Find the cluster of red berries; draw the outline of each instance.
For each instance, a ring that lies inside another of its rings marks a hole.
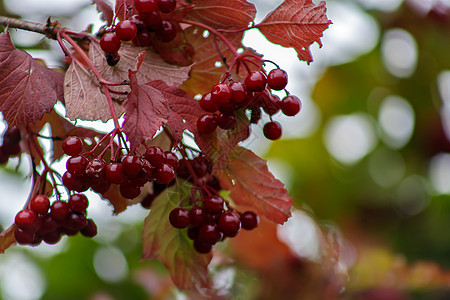
[[[167,184],[173,181],[179,162],[175,154],[169,151],[164,152],[161,148],[154,146],[147,148],[143,156],[129,154],[122,156],[116,161],[106,162],[102,157],[95,157],[89,160],[86,155],[81,154],[83,147],[81,139],[75,136],[71,136],[64,141],[62,146],[65,154],[71,156],[66,163],[66,171],[62,178],[63,184],[67,189],[79,192],[85,191],[89,188],[100,194],[106,193],[112,184],[119,185],[120,192],[123,197],[129,199],[133,199],[140,195],[142,186],[148,182],[155,181],[160,184]]]
[[[93,220],[85,218],[87,214],[86,210],[89,204],[85,195],[81,194],[72,194],[68,201],[57,200],[53,202],[51,207],[49,199],[46,195],[37,195],[33,197],[26,209],[19,211],[15,217],[15,226],[14,235],[17,242],[22,245],[38,245],[43,241],[49,244],[56,244],[64,234],[70,236],[75,235],[79,232],[86,237],[94,237],[97,233],[97,227]]]
[[[180,229],[187,227],[188,237],[193,241],[194,249],[200,253],[206,253],[210,252],[214,244],[228,237],[235,237],[239,232],[241,228],[251,230],[257,227],[259,220],[257,215],[253,211],[248,211],[241,213],[231,209],[225,210],[224,205],[225,202],[223,198],[217,195],[212,195],[202,201],[196,200],[194,205],[189,209],[182,207],[178,207],[172,210],[169,215],[170,224],[174,227]]]
[[[169,20],[162,18],[162,14],[167,14],[172,12],[176,7],[176,0],[134,0],[134,6],[136,14],[132,15],[129,19],[121,21],[114,26],[113,31],[105,33],[100,40],[100,46],[105,53],[109,65],[114,66],[119,60],[118,51],[121,45],[121,41],[132,41],[133,44],[140,47],[147,47],[152,45],[152,39],[155,38],[165,43],[174,40],[180,30],[179,24],[173,20]]]
[[[1,146],[0,147],[0,164],[4,164],[8,161],[10,156],[18,155],[21,151],[20,146],[21,134],[19,128],[18,128],[14,126],[7,129],[3,137],[3,142]]]
[[[217,127],[224,129],[231,129],[235,127],[236,123],[236,116],[235,111],[241,108],[248,109],[251,111],[250,123],[256,124],[261,118],[261,109],[271,117],[280,110],[287,116],[295,116],[301,109],[301,102],[296,96],[288,95],[281,101],[279,97],[271,93],[271,90],[283,90],[286,86],[288,81],[287,74],[284,70],[278,68],[269,72],[267,76],[264,72],[260,71],[253,72],[248,75],[243,82],[220,83],[213,86],[210,92],[203,95],[199,102],[201,108],[210,114],[205,114],[200,117],[197,122],[197,128],[200,133],[209,134],[215,131]],[[263,132],[266,138],[273,140],[279,139],[282,134],[282,127],[277,121],[270,121],[264,125]]]

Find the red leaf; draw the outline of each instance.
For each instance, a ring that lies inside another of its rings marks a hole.
[[[208,271],[207,267],[212,257],[210,254],[201,254],[195,251],[193,247],[192,242],[187,236],[187,231],[174,228],[168,221],[170,211],[178,206],[179,201],[190,195],[191,186],[184,183],[185,184],[175,185],[167,189],[154,200],[151,211],[144,221],[144,226],[142,236],[143,254],[142,259],[159,259],[167,268],[175,284],[181,289],[193,289],[210,288],[210,283],[208,277]]]
[[[251,151],[241,147],[237,147],[232,152],[224,168],[218,171],[216,175],[224,189],[231,191],[231,197],[236,204],[249,207],[254,210],[259,214],[277,223],[281,224],[285,222],[291,215],[292,200],[284,187],[283,183],[276,179],[268,169],[266,162]]]
[[[192,0],[191,3],[195,5],[194,9],[188,14],[186,18],[219,29],[239,29],[248,27],[249,23],[253,21],[256,13],[256,10],[253,4],[249,3],[245,0],[229,0],[225,1],[211,0]]]
[[[196,129],[196,124],[198,117],[205,113],[200,107],[198,103],[183,90],[176,87],[169,86],[162,81],[159,80],[150,82],[147,84],[159,90],[168,102],[169,108],[169,114],[167,124],[171,129],[177,140],[181,140],[183,131],[186,129],[194,133]]]
[[[139,71],[129,71],[131,91],[123,105],[125,112],[125,121],[123,126],[123,130],[126,134],[133,150],[147,139],[151,140],[160,127],[167,122],[169,114],[169,109],[168,102],[160,91],[150,85],[138,85],[136,73]]]
[[[27,53],[21,50],[16,49],[10,39],[9,33],[0,33],[0,110],[3,114],[4,118],[10,126],[23,125],[36,122],[47,112],[51,111],[57,100],[63,100],[62,90],[63,86],[63,74],[52,70],[38,63]]]
[[[134,8],[134,0],[116,0],[115,8],[115,12],[120,21],[126,19],[125,15],[124,15],[127,10],[127,8]]]
[[[107,22],[107,24],[109,27],[112,23],[114,15],[114,13],[110,5],[104,0],[92,0],[93,4],[96,4],[97,9],[101,14],[102,12],[102,19]]]
[[[11,226],[0,234],[0,254],[2,254],[11,246],[16,242],[14,235],[14,233],[15,225],[11,225]]]
[[[309,63],[313,61],[309,48],[312,43],[316,42],[322,47],[320,38],[322,37],[323,31],[327,29],[332,22],[327,19],[325,1],[320,2],[317,6],[313,4],[312,0],[286,0],[273,11],[267,15],[265,19],[259,24],[255,25],[266,37],[270,41],[285,47],[292,47],[297,51],[299,59]]]

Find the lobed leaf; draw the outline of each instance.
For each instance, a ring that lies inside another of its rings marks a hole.
[[[283,183],[276,179],[268,169],[266,162],[251,151],[241,147],[236,147],[231,153],[223,169],[217,171],[216,176],[219,180],[222,187],[231,192],[230,196],[236,204],[246,206],[269,219],[280,224],[284,223],[291,215],[292,200],[284,187]]]
[[[321,38],[323,35],[323,31],[327,29],[332,22],[326,18],[326,3],[323,1],[316,5],[310,0],[286,0],[273,11],[267,15],[265,19],[260,23],[254,26],[260,30],[266,37],[270,41],[285,47],[292,47],[297,51],[299,59],[309,63],[313,61],[309,48],[312,43],[316,42],[322,47]]]
[[[95,4],[97,9],[101,14],[101,16],[102,20],[106,21],[108,26],[110,26],[111,25],[113,20],[114,14],[113,10],[107,1],[103,0],[92,0],[93,4]]]
[[[48,68],[38,63],[26,52],[15,48],[11,41],[9,33],[0,33],[0,110],[9,126],[26,125],[33,123],[42,118],[45,113],[51,111],[57,100],[63,100],[62,88],[64,75]]]
[[[210,288],[210,284],[208,276],[208,265],[212,257],[211,254],[201,254],[196,252],[193,247],[192,242],[187,236],[186,229],[181,230],[173,227],[169,222],[169,214],[171,210],[177,207],[180,200],[189,196],[191,185],[184,182],[175,185],[167,189],[153,201],[151,211],[144,221],[143,236],[142,234],[143,254],[142,259],[158,259],[165,265],[178,288],[183,289],[193,289]]]

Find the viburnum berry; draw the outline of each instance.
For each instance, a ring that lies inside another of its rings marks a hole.
[[[123,20],[118,23],[115,28],[115,32],[119,40],[125,41],[129,41],[135,38],[137,34],[137,27],[135,23],[129,20]]]
[[[199,231],[199,240],[203,242],[211,245],[216,243],[221,240],[222,237],[218,227],[216,224],[206,224],[201,227]]]
[[[199,239],[194,239],[194,243],[193,244],[194,248],[197,252],[202,254],[206,254],[210,252],[212,248],[212,244],[204,242]]]
[[[232,211],[228,211],[220,215],[218,225],[220,230],[225,236],[229,236],[230,237],[235,236],[238,232],[241,226],[239,217],[233,212]]]
[[[109,189],[112,183],[104,178],[103,180],[96,182],[91,182],[90,186],[92,190],[102,195],[106,193]],[[79,192],[82,192],[78,190],[76,190]]]
[[[219,83],[219,84],[214,85],[212,89],[211,90],[211,100],[215,103],[220,104],[227,103],[229,102],[231,98],[232,92],[230,88],[227,84],[223,83]]]
[[[157,37],[160,41],[165,43],[174,40],[177,34],[178,30],[176,26],[171,22],[166,20],[162,20],[161,22],[161,26],[158,27],[156,31],[156,35]]]
[[[141,158],[135,155],[125,155],[122,159],[122,164],[124,173],[128,175],[138,175],[141,170],[143,165],[142,160]]]
[[[290,96],[286,96],[280,103],[280,106],[283,113],[287,116],[294,116],[300,112],[302,105],[300,99],[297,97],[292,95],[288,95]]]
[[[216,117],[215,119],[214,115],[206,114],[198,118],[197,123],[197,128],[200,133],[209,134],[213,132],[214,132],[217,127]]]
[[[274,90],[281,90],[285,88],[287,84],[288,80],[287,74],[284,70],[280,69],[275,69],[271,71],[270,71],[267,77],[267,83],[270,88]]]
[[[77,176],[69,172],[65,172],[63,175],[62,180],[64,186],[69,190],[80,192],[85,191],[89,188],[89,186],[86,181],[84,176]]]
[[[169,13],[173,11],[176,7],[176,0],[156,0],[159,10],[164,13]]]
[[[163,150],[160,147],[156,146],[151,146],[153,147],[149,147],[144,154],[144,158],[148,160],[152,165],[156,167],[157,166],[165,161],[165,154]]]
[[[155,31],[162,26],[162,20],[160,15],[159,12],[155,11],[148,13],[140,13],[140,15],[146,26],[146,29],[151,32],[153,32]]]
[[[140,12],[141,13],[147,13],[156,12],[158,11],[158,7],[157,2],[156,0],[135,0],[134,3],[136,10]]]
[[[203,206],[207,212],[208,211],[210,213],[220,213],[223,209],[224,199],[219,196],[213,195],[205,200]]]
[[[280,100],[278,96],[274,95],[269,93],[265,100],[264,104],[262,106],[264,111],[270,116],[271,116],[277,113],[280,109]]]
[[[261,92],[265,89],[267,81],[266,76],[263,72],[259,71],[257,71],[249,74],[248,75],[245,79],[245,85],[247,86],[248,90],[255,92]]]
[[[21,134],[20,129],[16,126],[12,126],[14,127],[9,127],[4,134],[3,139],[3,144],[6,145],[14,145],[19,144],[19,143],[21,139]]]
[[[116,53],[120,48],[121,44],[120,40],[116,34],[112,32],[108,32],[110,33],[105,33],[100,40],[100,46],[102,50],[106,53]]]
[[[235,103],[241,103],[245,101],[249,95],[247,87],[243,83],[239,82],[232,82],[229,86],[229,87],[231,91],[231,100]]]
[[[125,181],[126,176],[124,172],[122,163],[114,162],[110,162],[106,165],[105,170],[105,179],[115,184],[119,184]]]
[[[242,213],[240,217],[241,225],[242,228],[247,230],[251,230],[257,227],[259,222],[259,218],[256,213],[255,213],[251,211],[244,211],[246,212]]]
[[[148,47],[152,45],[152,38],[150,32],[146,31],[141,31],[143,32],[138,33],[134,39],[132,40],[133,44],[139,47]]]
[[[80,154],[83,149],[83,143],[81,139],[79,137],[75,136],[69,136],[69,137],[65,139],[62,145],[63,152],[68,155],[70,156],[74,156]]]
[[[208,219],[208,214],[205,209],[201,206],[193,206],[190,210],[190,219],[191,225],[196,226],[194,227],[199,227],[207,223]]]
[[[211,94],[210,92],[205,94],[204,94],[200,100],[199,101],[200,106],[204,111],[214,113],[212,112],[216,112],[218,110],[219,106],[217,103],[212,100]]]
[[[82,194],[74,194],[72,195],[71,195],[68,201],[69,206],[71,210],[77,212],[81,213],[86,212],[86,210],[89,204],[88,200],[86,196]]]
[[[97,182],[102,181],[105,175],[106,163],[102,158],[93,158],[87,165],[85,171],[85,173],[92,181]]]
[[[272,140],[276,140],[280,138],[282,134],[282,128],[281,124],[275,121],[271,121],[271,122],[266,123],[263,128],[263,132],[265,137],[268,139]]]
[[[15,217],[15,223],[18,227],[19,228],[26,231],[33,231],[38,228],[36,228],[38,224],[38,216],[33,210],[27,209],[25,209],[18,212]]]
[[[189,211],[185,208],[177,207],[172,210],[169,215],[169,219],[170,223],[173,227],[181,229],[186,227],[191,223]]]
[[[55,231],[49,232],[45,234],[40,234],[40,235],[45,243],[52,245],[58,243],[61,239],[62,235],[60,231],[56,230]]]
[[[250,123],[255,124],[259,123],[258,122],[261,118],[261,110],[258,106],[258,108],[253,108],[251,111]]]
[[[66,167],[67,171],[73,174],[73,175],[80,176],[85,174],[86,166],[88,165],[89,161],[87,158],[83,156],[77,155],[78,156],[73,156],[68,159],[66,163]]]
[[[144,31],[145,29],[145,25],[143,19],[140,14],[135,14],[130,17],[129,20],[134,23],[137,29],[137,32],[138,34]]]
[[[35,238],[35,233],[31,231],[26,231],[16,227],[14,230],[14,237],[18,244],[23,245],[31,244],[34,242]]]
[[[170,164],[166,163],[162,163],[156,168],[155,173],[155,177],[157,182],[161,184],[167,184],[171,182],[174,178],[175,177],[175,173],[174,169]]]
[[[97,227],[95,223],[92,219],[87,219],[87,225],[83,228],[80,230],[81,234],[87,237],[91,237],[91,238],[97,235]]]
[[[57,200],[51,205],[50,214],[53,219],[58,221],[62,221],[63,220],[69,215],[70,211],[70,207],[68,203],[64,201],[60,200]]]
[[[223,129],[227,129],[225,130],[231,129],[235,127],[237,122],[236,115],[233,113],[228,114],[222,113],[218,114],[216,120],[218,126]]]
[[[30,206],[32,210],[33,211],[37,214],[43,214],[47,213],[49,208],[50,208],[50,203],[49,198],[45,195],[35,195],[37,196],[33,197],[30,203]]]
[[[140,195],[141,189],[141,188],[134,183],[130,181],[126,181],[126,182],[120,184],[119,189],[120,193],[123,197],[129,199],[133,199]]]
[[[165,163],[166,163],[172,166],[174,170],[176,170],[179,164],[179,160],[176,155],[172,152],[170,151],[166,151],[165,154]]]
[[[70,212],[64,223],[64,227],[76,230],[79,230],[83,228],[88,224],[85,213],[75,212]]]

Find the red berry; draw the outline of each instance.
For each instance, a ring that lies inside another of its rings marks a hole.
[[[231,211],[227,211],[220,216],[218,225],[221,232],[223,232],[225,236],[235,236],[239,230],[240,228],[240,220],[238,216],[233,212]]]
[[[275,121],[271,121],[273,122],[269,122],[264,125],[263,130],[264,136],[268,139],[272,140],[276,140],[280,138],[282,134],[282,128],[281,124]]]
[[[176,0],[157,0],[157,4],[160,11],[164,13],[169,13],[173,11],[176,7]]]
[[[67,171],[73,174],[73,175],[80,176],[85,174],[85,170],[87,165],[89,161],[86,157],[77,155],[79,156],[73,156],[68,159],[66,163],[66,167]]]
[[[18,145],[21,139],[21,134],[20,129],[16,126],[12,126],[14,127],[9,127],[4,134],[3,139],[3,144],[6,145]]]
[[[114,66],[120,61],[120,57],[118,53],[116,52],[114,53],[105,53],[105,57],[108,65],[110,66]]]
[[[156,30],[156,35],[157,37],[160,41],[165,43],[174,40],[177,34],[178,30],[176,26],[171,22],[166,20],[162,20],[161,22],[161,26],[159,26]]]
[[[169,215],[169,220],[172,226],[179,229],[187,227],[190,223],[190,217],[189,210],[185,209],[186,208],[177,207],[172,210]]]
[[[64,186],[68,189],[72,191],[82,192],[87,190],[89,188],[89,184],[86,181],[86,180],[85,176],[77,176],[69,172],[65,172],[63,175],[62,180]]]
[[[105,33],[100,40],[100,46],[102,50],[106,53],[117,53],[120,48],[121,44],[120,40],[115,33]]]
[[[204,111],[213,113],[217,111],[219,107],[217,103],[212,100],[211,93],[205,93],[199,101],[200,106]]]
[[[217,225],[215,224],[207,224],[203,226],[202,226],[199,231],[199,240],[203,242],[211,245],[217,243],[222,237]]]
[[[179,161],[176,155],[170,151],[166,151],[165,154],[165,163],[166,163],[172,166],[174,170],[176,170],[179,164]]]
[[[213,214],[222,212],[223,208],[224,200],[219,196],[217,196],[213,195],[205,200],[204,203],[203,207],[204,207],[206,211]]]
[[[53,219],[58,221],[62,221],[63,220],[69,215],[70,211],[70,207],[68,203],[64,201],[60,200],[56,200],[51,206],[50,214]]]
[[[215,103],[220,104],[227,103],[230,101],[232,92],[230,88],[227,84],[223,83],[219,83],[219,84],[214,85],[212,89],[211,90],[211,100]]]
[[[160,147],[156,146],[151,146],[153,147],[149,147],[144,154],[144,158],[148,160],[152,165],[156,167],[157,166],[165,161],[165,154],[163,150]]]
[[[116,34],[119,39],[120,40],[125,41],[129,41],[135,38],[137,34],[137,27],[135,23],[129,20],[123,20],[125,21],[121,21],[116,25],[115,30]]]
[[[224,103],[220,105],[219,110],[221,113],[228,114],[232,114],[236,111],[235,110],[239,108],[239,106],[235,103],[231,101],[230,102]]]
[[[88,200],[86,196],[82,194],[74,194],[70,196],[68,203],[71,210],[77,212],[81,213],[85,213],[87,208],[89,204]]]
[[[52,217],[50,213],[46,213],[48,214],[43,215],[41,225],[38,232],[40,233],[38,234],[44,234],[55,231],[57,230],[59,226],[58,222],[54,219]]]
[[[37,229],[38,223],[38,217],[36,213],[32,210],[28,209],[24,209],[24,210],[18,212],[15,217],[15,223],[17,227],[25,231],[34,231]]]
[[[31,209],[37,214],[43,214],[47,213],[50,206],[50,202],[47,196],[45,195],[37,195],[31,200],[30,205]]]
[[[83,143],[81,139],[79,137],[75,136],[71,136],[67,138],[66,138],[62,145],[63,152],[68,155],[73,156],[78,155],[83,149]]]
[[[215,130],[217,126],[216,120],[214,116],[215,115],[206,114],[198,118],[197,123],[197,128],[200,133],[209,134],[215,131]]]
[[[254,212],[250,211],[245,211],[247,212],[242,213],[240,217],[241,224],[242,228],[247,230],[251,230],[257,227],[259,222],[259,218]]]
[[[152,39],[151,35],[148,31],[144,31],[142,32],[137,34],[135,38],[132,40],[133,44],[139,47],[148,47],[152,45]]]
[[[268,93],[268,97],[265,98],[265,101],[262,106],[264,111],[270,116],[274,115],[276,113],[280,110],[280,100],[278,96]]]
[[[140,202],[142,207],[148,209],[150,208],[152,203],[156,197],[153,191],[150,191],[148,195]]]
[[[237,122],[236,116],[234,113],[230,114],[228,114],[220,113],[217,117],[216,121],[219,127],[226,130],[231,129],[235,127]]]
[[[155,31],[162,26],[162,20],[160,15],[159,12],[155,11],[154,12],[146,13],[140,13],[140,17],[141,16],[148,31],[153,32]]]
[[[136,10],[137,10],[141,13],[147,13],[156,12],[158,11],[158,7],[157,2],[156,0],[135,0],[134,3]]]
[[[194,248],[197,252],[202,254],[206,254],[210,252],[212,248],[212,244],[206,243],[202,241],[199,239],[194,239],[194,243],[193,244]]]
[[[88,223],[86,217],[86,213],[72,212],[71,212],[67,218],[66,218],[64,223],[64,227],[76,230],[79,230],[85,227]]]
[[[103,180],[105,175],[106,165],[105,161],[103,159],[99,158],[94,158],[87,164],[85,172],[89,179],[93,181],[94,182],[98,182]]]
[[[208,214],[203,207],[195,206],[193,206],[190,210],[190,215],[191,221],[190,221],[192,226],[198,227],[202,226],[206,224],[208,220]]]
[[[236,103],[241,103],[245,101],[249,95],[247,87],[243,83],[239,82],[233,82],[229,85],[231,92],[231,100]]]
[[[136,25],[137,31],[138,34],[144,31],[145,29],[145,25],[143,19],[139,14],[134,14],[136,15],[133,15],[128,19]]]
[[[196,175],[199,177],[203,177],[209,173],[211,173],[212,168],[212,164],[210,160],[208,160],[205,156],[201,155],[202,156],[195,157],[192,162],[192,166]]]
[[[135,155],[125,155],[122,159],[123,170],[126,174],[131,176],[139,174],[142,168],[143,164],[142,159],[139,157]]]
[[[87,225],[83,228],[80,230],[81,234],[87,237],[91,237],[91,238],[97,235],[97,227],[95,223],[92,219],[87,219]]]
[[[155,167],[151,165],[151,163],[146,159],[142,159],[142,163],[143,163],[141,171],[137,176],[140,177],[146,181],[153,181],[154,179],[154,177]]]
[[[253,72],[249,74],[246,78],[244,82],[248,89],[249,90],[255,92],[261,92],[265,89],[267,81],[265,74],[260,71],[256,71],[258,72]]]
[[[128,181],[121,184],[119,189],[121,194],[124,198],[131,199],[138,197],[141,191],[141,188],[134,183],[130,181]]]
[[[161,184],[167,184],[171,182],[174,178],[175,177],[175,173],[174,169],[170,164],[166,163],[162,163],[156,168],[155,173],[156,182],[160,183]]]
[[[26,231],[16,227],[14,230],[14,237],[18,244],[23,245],[31,244],[34,242],[35,238],[35,233],[31,231]]]
[[[124,169],[122,163],[115,162],[111,162],[106,165],[105,170],[105,179],[115,184],[119,184],[125,181],[126,177],[124,171]]]
[[[286,97],[280,102],[281,109],[283,113],[287,116],[294,116],[300,112],[302,105],[302,104],[299,98],[295,96],[291,95],[290,95]]]
[[[50,232],[41,235],[44,242],[51,245],[58,243],[61,239],[62,236],[60,231],[56,230],[51,232]]]
[[[267,83],[271,89],[276,90],[281,90],[285,88],[287,84],[288,80],[287,74],[284,70],[280,69],[275,69],[271,71],[270,71],[267,77]]]
[[[111,182],[105,179],[102,180],[97,182],[93,182],[91,185],[91,189],[97,193],[102,195],[106,193],[109,189],[111,185]]]

